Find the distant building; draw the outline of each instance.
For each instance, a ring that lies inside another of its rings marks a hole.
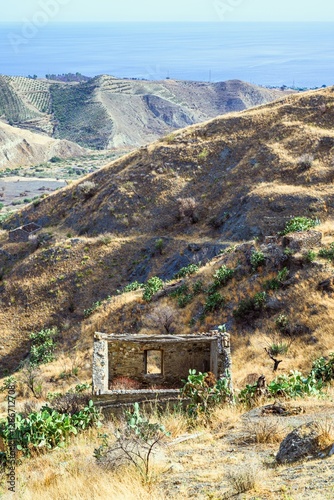
[[[9,240],[13,242],[26,242],[34,240],[37,236],[37,233],[41,230],[41,226],[35,223],[29,223],[29,224],[19,227],[9,232]]]

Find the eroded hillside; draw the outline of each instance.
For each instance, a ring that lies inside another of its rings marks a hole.
[[[47,136],[10,126],[5,124],[0,121],[0,168],[33,165],[50,160],[52,157],[66,158],[83,155],[87,150],[74,143],[66,140],[57,140]]]
[[[330,320],[333,316],[331,280],[325,288],[318,285],[333,275],[332,261],[318,254],[320,249],[328,249],[334,237],[333,214],[334,91],[330,89],[291,96],[282,101],[189,127],[126,156],[16,214],[5,224],[6,230],[31,221],[41,224],[43,228],[36,243],[9,243],[5,229],[2,234],[0,262],[2,270],[0,322],[3,334],[1,346],[3,369],[13,367],[28,353],[28,334],[45,326],[59,326],[61,347],[72,348],[76,345],[86,355],[88,370],[93,331],[150,331],[156,329],[149,320],[159,307],[168,306],[174,310],[176,327],[185,332],[205,330],[224,323],[232,333],[235,365],[240,375],[262,368],[270,371],[272,362],[265,354],[263,337],[272,332],[295,337],[283,367],[307,367],[318,353],[323,354],[334,348]],[[184,287],[177,296],[165,295],[152,302],[144,301],[140,290],[118,295],[116,291],[136,280],[142,283],[156,275],[166,281],[172,279],[177,271],[191,263],[197,263],[196,273],[185,278]],[[278,234],[292,217],[303,216],[322,225],[314,227],[320,234],[304,248],[291,248]],[[228,280],[215,287],[215,275],[224,266],[233,272]],[[255,262],[253,254],[264,257]]]
[[[99,149],[142,146],[176,129],[200,122],[227,112],[240,110],[270,102],[282,96],[284,92],[267,89],[239,81],[231,81],[218,83],[190,82],[168,80],[164,81],[124,80],[109,76],[100,76],[83,83],[64,83],[20,77],[0,76],[0,115],[4,121],[12,125],[38,132],[60,139],[65,139],[76,142],[82,146]]]

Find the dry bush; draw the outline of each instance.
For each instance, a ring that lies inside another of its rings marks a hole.
[[[310,154],[306,153],[302,155],[301,155],[298,161],[298,163],[301,167],[306,169],[311,167],[314,161],[314,156]]]
[[[177,311],[173,308],[167,305],[160,305],[159,303],[147,317],[146,322],[146,326],[156,331],[158,329],[160,334],[174,334],[178,323],[179,315]]]
[[[321,449],[333,444],[334,438],[334,425],[332,419],[329,418],[325,418],[325,419],[318,421],[317,424],[319,430],[319,434],[317,439],[319,448]]]
[[[210,421],[209,423],[211,431],[218,437],[220,438],[230,433],[230,431],[236,427],[240,420],[243,409],[239,406],[234,406],[227,405],[219,406],[215,407],[210,416]]]
[[[196,213],[198,206],[198,205],[195,199],[190,197],[188,198],[181,198],[177,199],[178,205],[178,216],[179,220],[185,220],[194,223],[198,222],[198,214]]]
[[[186,433],[189,429],[189,420],[187,416],[184,412],[175,410],[168,406],[162,413],[156,409],[151,415],[152,422],[156,421],[162,424],[165,428],[170,434],[171,438],[176,438]]]
[[[121,377],[116,377],[112,382],[110,386],[110,390],[137,390],[142,388],[141,383],[136,380],[123,376],[119,376]]]
[[[97,190],[97,186],[95,182],[91,181],[84,181],[78,186],[79,192],[83,195],[85,199],[87,199],[91,197],[95,194]]]
[[[250,419],[246,420],[245,427],[245,434],[242,439],[244,441],[249,443],[266,444],[270,444],[277,443],[281,442],[283,438],[286,433],[286,430],[279,421],[278,419],[266,418],[265,417],[260,420],[255,421]]]
[[[79,394],[75,393],[67,393],[53,399],[52,402],[51,407],[60,413],[69,414],[74,414],[80,412],[84,407],[88,405],[89,401],[92,398],[90,393],[83,394],[83,393]]]
[[[246,465],[235,470],[231,471],[227,474],[227,479],[232,487],[235,494],[240,494],[255,489],[257,485],[258,481],[259,472],[259,468],[253,465]]]

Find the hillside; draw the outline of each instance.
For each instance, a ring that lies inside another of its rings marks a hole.
[[[192,82],[168,80],[164,81],[124,80],[109,76],[100,76],[83,83],[64,83],[20,77],[0,76],[0,116],[3,121],[21,128],[43,133],[55,138],[73,141],[85,147],[100,149],[127,147],[137,147],[148,143],[176,129],[200,122],[224,113],[241,110],[270,102],[284,96],[286,92],[270,90],[236,80],[217,83]]]
[[[72,142],[65,140],[57,140],[47,136],[10,126],[0,122],[0,169],[10,166],[11,167],[33,165],[50,160],[53,157],[66,158],[83,155],[86,151],[85,149]]]
[[[94,331],[152,331],[147,319],[159,305],[173,307],[177,328],[183,331],[203,331],[225,322],[232,335],[235,367],[238,381],[257,369],[270,374],[272,362],[265,354],[263,337],[272,332],[287,332],[295,338],[283,368],[307,368],[316,355],[325,354],[333,348],[331,320],[334,306],[330,281],[327,289],[319,288],[319,284],[333,275],[333,263],[319,256],[319,240],[317,236],[301,251],[294,250],[277,235],[291,217],[304,216],[322,221],[315,229],[322,234],[322,248],[328,248],[334,237],[333,134],[334,88],[290,96],[281,101],[191,126],[126,156],[17,213],[5,224],[5,230],[32,220],[44,226],[37,243],[9,243],[6,230],[1,233],[0,266],[2,270],[0,323],[2,330],[2,370],[13,368],[28,353],[28,334],[45,326],[56,325],[60,330],[60,347],[67,349],[77,346],[82,360],[83,373],[90,374],[90,350]],[[167,280],[188,263],[197,263],[201,268],[186,281],[182,300],[168,296],[146,304],[140,290],[121,295],[115,291],[136,280],[143,282],[155,274]],[[214,274],[224,265],[233,270],[233,276],[213,300],[208,291],[214,280]],[[239,316],[234,313],[243,301],[250,299],[250,309]],[[265,291],[262,304],[254,305],[254,295]],[[252,261],[254,253],[264,255],[258,266]],[[282,331],[278,329],[281,314],[285,318]],[[276,276],[286,268],[284,279]]]

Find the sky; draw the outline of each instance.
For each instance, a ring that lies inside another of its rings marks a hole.
[[[146,22],[173,21],[184,21],[198,22],[205,21],[222,22],[235,21],[261,22],[280,21],[334,21],[334,11],[333,0],[208,0],[66,0],[2,0],[3,4],[1,11],[0,22],[24,22],[42,19],[47,15],[49,20],[57,22],[104,22],[137,21]]]

